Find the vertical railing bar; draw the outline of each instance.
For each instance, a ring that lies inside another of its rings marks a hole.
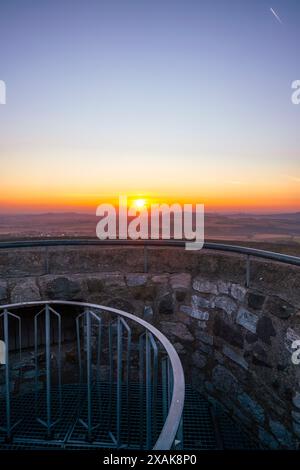
[[[248,253],[246,256],[246,287],[249,288],[250,286],[250,256]]]
[[[61,322],[61,316],[58,314],[58,357],[57,361],[58,371],[58,375],[59,395],[59,410],[60,418],[62,415],[62,373],[61,352],[62,333]]]
[[[118,317],[117,322],[117,447],[119,448],[121,444],[121,424],[122,402],[122,368],[123,346],[122,335],[123,329],[120,317]]]
[[[51,322],[49,306],[46,304],[45,321],[46,347],[46,395],[47,417],[47,433],[49,438],[51,435],[51,421],[52,417],[51,408],[52,395],[51,386]]]
[[[35,368],[35,412],[37,418],[38,410],[38,316],[37,314],[34,318],[34,348]]]
[[[153,352],[153,376],[152,397],[152,402],[153,424],[153,432],[156,439],[157,425],[157,400],[158,378],[158,348],[155,340],[152,334],[150,333],[149,332],[149,336]]]
[[[62,387],[61,366],[61,351],[62,335],[61,320],[61,316],[57,311],[50,307],[49,306],[49,311],[54,314],[57,319],[57,328],[58,332],[57,337],[57,357],[56,361],[57,361],[58,383],[58,387],[59,407],[59,414],[61,418],[62,412]],[[55,326],[53,321],[52,326],[53,343],[55,346]]]
[[[90,313],[88,309],[85,310],[86,330],[86,350],[87,372],[87,405],[88,415],[87,422],[88,436],[88,440],[92,440],[92,407],[91,398],[92,389],[91,391],[92,386],[91,381],[91,320]]]
[[[147,330],[146,335],[146,430],[147,428],[146,437],[146,446],[147,450],[151,449],[152,435],[151,437],[152,429],[151,423],[152,415],[151,384],[151,353],[149,336],[149,332]]]
[[[109,325],[108,329],[109,329],[108,333],[109,343],[109,431],[111,431],[112,421],[112,397],[113,377],[113,348],[112,333],[113,335],[112,328],[112,324],[110,321]]]
[[[9,333],[8,316],[8,312],[5,308],[4,313],[4,331],[5,353],[5,379],[6,401],[6,427],[7,427],[6,431],[8,441],[11,437],[11,413],[10,390],[10,385],[9,362]]]
[[[99,407],[100,413],[100,417],[102,414],[102,408],[101,404],[102,404],[101,398],[102,400],[101,381],[101,371],[100,373],[101,361],[102,341],[102,321],[101,317],[99,317],[98,330],[98,338],[97,359],[97,369],[96,378],[97,384],[96,384],[98,392]]]
[[[22,329],[21,318],[18,319],[19,323],[19,359],[21,363],[22,360]]]
[[[131,413],[131,407],[129,391],[130,383],[131,360],[131,337],[132,339],[131,329],[130,329],[128,330],[127,331],[127,354],[126,358],[127,362],[126,381],[126,395],[127,413],[127,417],[128,439],[128,447],[129,447],[131,439],[131,419],[130,421]]]
[[[167,359],[168,358],[164,357],[161,362],[162,382],[162,394],[163,414],[163,420],[165,421],[167,417],[168,411],[168,397],[167,378]]]
[[[139,338],[139,391],[140,413],[140,449],[142,450],[144,446],[144,340],[145,334],[141,334]]]
[[[144,248],[144,273],[147,273],[148,271],[148,253],[147,246],[145,243]]]
[[[82,358],[81,351],[80,330],[80,320],[83,314],[80,314],[80,315],[76,317],[76,333],[77,353],[79,372],[79,376],[78,405],[78,419],[80,415],[80,406],[82,399],[82,383],[83,379],[82,374]]]
[[[173,391],[173,373],[169,357],[167,359],[167,365],[168,383],[168,408],[169,408],[171,403]]]
[[[38,362],[39,340],[39,335],[38,320],[40,316],[44,313],[45,315],[45,308],[42,309],[42,310],[37,313],[34,317],[34,348],[35,370],[35,407],[34,405],[36,418],[38,419],[38,405],[39,401],[38,399],[39,391],[38,385],[39,369]],[[42,328],[40,328],[41,332],[41,339],[42,337]],[[40,341],[41,345],[42,341]]]
[[[51,361],[50,338],[50,329],[51,325],[50,318],[49,307],[50,306],[46,305],[45,316],[45,323],[46,345],[46,395],[47,417],[47,434],[50,439],[51,433]]]
[[[174,448],[177,450],[183,450],[183,416],[180,421],[180,422],[176,436],[176,439],[174,444]]]
[[[127,345],[126,360],[127,364],[126,369],[126,377],[125,381],[126,393],[126,398],[127,420],[127,437],[128,435],[127,444],[128,448],[130,443],[131,437],[131,429],[130,412],[131,408],[129,394],[130,381],[131,359],[131,344],[132,334],[131,329],[127,323],[123,318],[119,317],[121,322],[123,326],[124,332],[126,329],[127,333]]]
[[[47,245],[45,248],[45,267],[46,275],[49,274],[49,251]]]

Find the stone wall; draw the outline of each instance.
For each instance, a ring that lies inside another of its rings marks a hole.
[[[0,303],[56,299],[86,301],[116,307],[135,314],[154,324],[174,343],[183,363],[187,382],[192,383],[212,401],[220,404],[267,448],[296,448],[300,439],[300,366],[292,364],[292,342],[300,337],[300,268],[267,261],[255,260],[251,262],[250,287],[245,288],[245,257],[209,251],[190,252],[175,248],[151,248],[147,250],[147,273],[143,272],[145,261],[143,248],[129,248],[79,247],[65,248],[9,250],[0,252]]]

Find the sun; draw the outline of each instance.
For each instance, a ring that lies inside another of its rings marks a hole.
[[[147,201],[144,199],[136,199],[133,201],[133,205],[138,209],[142,209],[146,208],[147,204]]]

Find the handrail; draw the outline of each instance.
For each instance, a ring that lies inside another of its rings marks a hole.
[[[89,303],[66,301],[52,301],[48,301],[28,302],[4,305],[0,305],[0,311],[10,310],[20,308],[42,306],[51,306],[60,305],[75,306],[99,310],[103,310],[126,318],[135,322],[142,326],[152,334],[163,346],[168,355],[172,367],[173,375],[173,392],[168,414],[161,432],[153,448],[155,450],[170,450],[175,440],[176,436],[181,420],[183,410],[185,395],[185,383],[184,374],[181,362],[177,353],[174,347],[171,343],[160,331],[150,324],[134,315],[115,308]]]
[[[30,240],[3,242],[0,242],[0,249],[32,248],[37,247],[73,246],[131,246],[154,247],[185,247],[185,240],[104,240],[82,239],[52,239],[50,240]],[[296,266],[300,266],[300,257],[288,255],[270,251],[235,245],[217,243],[205,242],[203,247],[204,249],[242,254],[255,257],[262,258]]]

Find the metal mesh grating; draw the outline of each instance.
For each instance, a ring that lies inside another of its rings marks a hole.
[[[4,436],[0,431],[0,449],[14,450],[23,449],[49,450],[54,449],[77,449],[116,448],[113,438],[109,433],[109,429],[113,432],[114,428],[109,425],[114,422],[116,411],[116,392],[115,387],[111,390],[105,382],[100,385],[95,384],[93,389],[94,429],[92,441],[87,441],[85,429],[79,418],[85,421],[87,412],[86,405],[79,405],[86,400],[81,399],[85,391],[84,387],[77,384],[63,386],[63,414],[53,428],[51,439],[47,438],[44,427],[35,420],[36,412],[34,394],[26,394],[15,399],[12,407],[14,419],[27,418],[22,420],[15,430],[12,442],[6,443]],[[239,428],[222,409],[216,408],[213,414],[210,403],[202,396],[187,385],[183,421],[183,449],[188,450],[245,449],[252,449],[256,447],[246,434],[242,432]],[[131,384],[128,403],[122,407],[121,422],[121,440],[127,448],[136,449],[145,446],[146,424],[140,418],[144,411],[139,408],[139,384]],[[153,437],[154,443],[161,430],[164,421],[161,404],[161,390],[159,390],[156,412],[153,416]],[[57,418],[59,415],[59,403],[58,394],[54,391],[52,397],[54,408],[57,404]],[[43,394],[39,398],[38,415],[43,418]],[[0,420],[4,418],[0,414]],[[102,425],[97,427],[98,422]]]

